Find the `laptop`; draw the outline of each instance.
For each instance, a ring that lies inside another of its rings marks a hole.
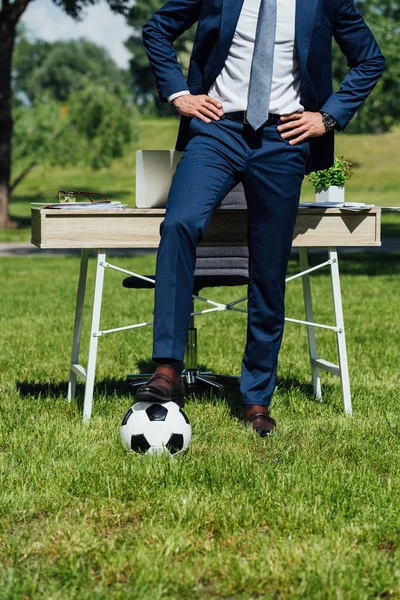
[[[136,208],[163,208],[166,206],[168,194],[172,179],[173,174],[175,173],[176,167],[184,152],[179,152],[175,150],[138,150],[136,153]]]

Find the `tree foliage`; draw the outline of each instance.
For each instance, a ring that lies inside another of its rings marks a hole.
[[[132,34],[125,44],[128,49],[132,54],[130,62],[130,68],[135,98],[142,111],[146,113],[155,112],[161,116],[167,114],[176,114],[176,111],[169,105],[159,101],[155,88],[155,80],[142,42],[141,31],[142,27],[155,11],[159,9],[164,3],[162,0],[136,0],[135,4],[131,10],[127,19],[128,23],[132,26],[133,30]],[[196,25],[195,25],[178,38],[174,45],[178,58],[186,77],[189,64],[189,60],[196,30]]]
[[[83,165],[96,169],[110,166],[112,160],[123,156],[137,135],[137,112],[132,103],[131,97],[124,83],[125,73],[118,68],[106,50],[85,39],[66,41],[46,42],[42,40],[29,41],[22,34],[17,41],[13,64],[14,119],[13,142],[13,159],[23,170],[13,183],[12,188],[38,163],[47,163],[54,166]]]
[[[356,6],[371,29],[386,59],[386,69],[371,95],[358,112],[345,131],[349,133],[377,133],[390,130],[392,126],[400,122],[400,117],[398,107],[398,99],[400,95],[400,65],[398,57],[400,56],[400,2],[396,0],[356,0]],[[338,47],[334,45],[333,59],[334,87],[338,88],[347,71],[346,61]]]
[[[26,174],[37,164],[46,163],[55,166],[79,165],[97,169],[110,166],[113,160],[121,157],[131,149],[131,145],[138,138],[137,111],[129,100],[126,90],[121,89],[119,93],[110,91],[106,86],[88,80],[80,90],[71,92],[65,103],[60,103],[48,94],[36,99],[29,105],[21,105],[15,108],[13,138],[14,158],[22,168],[22,174]],[[22,178],[19,174],[15,181],[20,182]]]
[[[18,25],[23,14],[29,4],[33,0],[0,0],[0,227],[14,226],[10,221],[8,208],[11,188],[10,182],[12,159],[13,120],[12,109],[12,69],[13,55]],[[97,0],[53,0],[56,5],[63,9],[65,13],[75,19],[79,19],[85,7],[95,4]],[[133,0],[106,0],[112,11],[126,15]],[[45,52],[45,46],[38,50]]]
[[[126,81],[126,75],[124,71],[118,68],[106,49],[86,39],[49,42],[40,39],[31,41],[22,34],[17,41],[13,58],[13,84],[14,98],[21,96],[29,101],[33,101],[40,98],[44,93],[59,101],[64,102],[69,96],[71,92],[82,88],[89,77],[92,82],[117,86]]]

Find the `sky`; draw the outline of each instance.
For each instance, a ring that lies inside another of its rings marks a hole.
[[[68,16],[50,0],[35,0],[30,2],[22,18],[22,22],[32,37],[51,41],[84,37],[108,49],[115,62],[121,67],[127,67],[130,54],[123,45],[124,41],[128,38],[132,30],[127,25],[124,17],[112,13],[107,4],[102,0],[97,4],[86,9],[80,22],[76,22]]]

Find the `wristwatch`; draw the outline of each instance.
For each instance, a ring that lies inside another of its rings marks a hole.
[[[326,112],[320,111],[320,113],[322,116],[322,120],[327,132],[331,130],[336,128],[338,124],[335,118],[330,115],[330,114]]]

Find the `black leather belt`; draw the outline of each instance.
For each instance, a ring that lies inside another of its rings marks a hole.
[[[246,117],[246,111],[233,111],[235,112],[230,112],[223,114],[226,118],[241,122],[245,124],[249,124]],[[268,119],[262,126],[266,126],[277,123],[280,117],[278,114],[270,113]]]

